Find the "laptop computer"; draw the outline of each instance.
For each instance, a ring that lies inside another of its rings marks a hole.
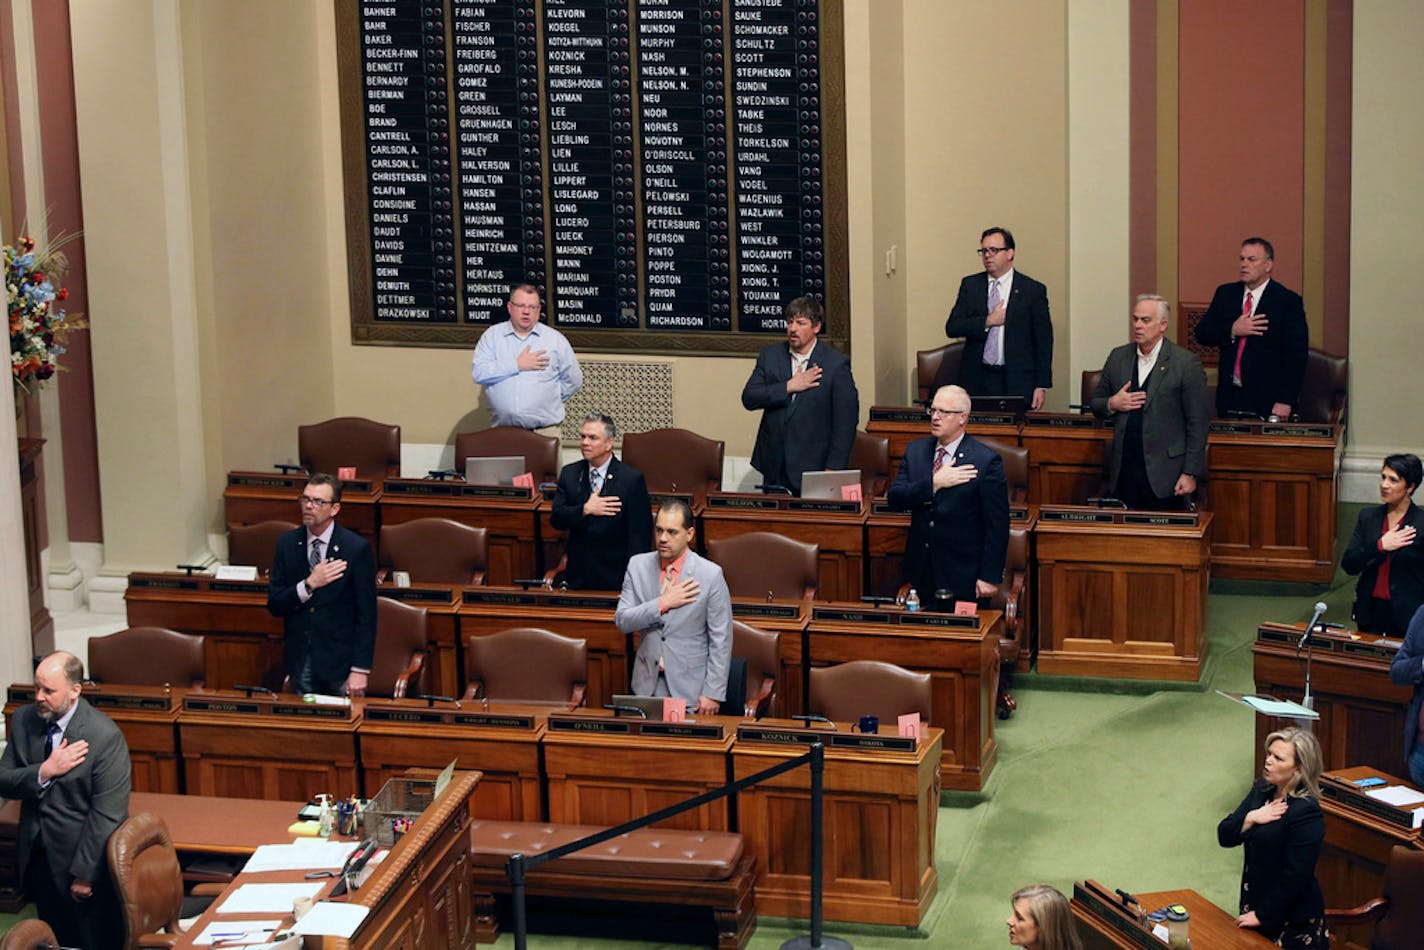
[[[859,485],[861,480],[861,470],[825,470],[804,473],[802,477],[802,486],[801,497],[809,499],[827,499],[838,500],[842,498],[841,487],[848,485]]]
[[[467,459],[465,469],[465,479],[467,483],[475,485],[489,485],[508,486],[513,484],[513,478],[527,471],[524,456],[497,456],[495,457],[471,457]]]

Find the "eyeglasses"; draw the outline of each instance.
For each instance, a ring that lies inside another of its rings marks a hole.
[[[299,498],[299,502],[301,506],[321,508],[334,504],[334,500],[322,499],[304,495]]]
[[[976,253],[981,256],[994,256],[1009,249],[1005,247],[982,247],[977,249]]]
[[[964,415],[968,415],[968,410],[952,410],[942,409],[933,407],[928,410],[927,414],[932,418],[945,416]]]

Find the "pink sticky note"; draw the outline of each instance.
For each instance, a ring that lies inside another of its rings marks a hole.
[[[664,698],[662,716],[664,722],[680,723],[685,721],[685,709],[686,705],[683,700],[673,697]]]
[[[862,501],[862,486],[858,483],[840,486],[841,499],[849,501]]]
[[[339,467],[337,471],[337,476],[341,481],[353,480],[357,478],[357,468],[353,466],[347,467]]]
[[[514,476],[512,480],[512,485],[516,487],[525,487],[532,490],[534,487],[534,479],[531,471],[522,474]]]
[[[898,736],[907,737],[918,739],[922,738],[922,723],[918,712],[898,716]]]
[[[954,610],[954,614],[960,616],[977,616],[978,607],[976,602],[972,601],[956,601]]]

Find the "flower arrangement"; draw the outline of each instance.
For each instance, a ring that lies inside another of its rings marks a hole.
[[[11,343],[13,380],[15,386],[26,394],[32,392],[31,387],[41,385],[56,373],[58,357],[64,353],[68,330],[86,327],[87,322],[68,315],[61,305],[68,295],[67,288],[54,288],[67,271],[68,261],[60,248],[78,235],[67,235],[43,250],[36,250],[34,240],[28,237],[19,237],[14,245],[3,245],[3,267]]]

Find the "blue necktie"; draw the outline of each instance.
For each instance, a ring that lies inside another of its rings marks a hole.
[[[310,547],[309,564],[313,569],[322,561],[321,550],[322,541],[318,538],[312,540]]]
[[[51,723],[46,736],[44,751],[44,758],[47,760],[53,751],[56,741],[61,731],[60,726],[56,723]]]

